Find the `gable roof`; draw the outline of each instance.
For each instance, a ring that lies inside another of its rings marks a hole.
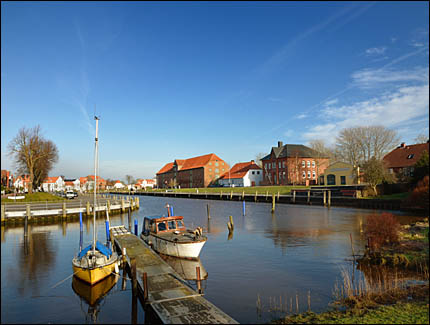
[[[413,166],[420,158],[424,151],[429,152],[429,143],[424,143],[420,144],[407,145],[401,146],[395,149],[383,157],[383,161],[385,162],[387,168],[396,168]]]
[[[261,170],[262,168],[257,165],[252,161],[249,162],[239,163],[238,163],[233,166],[230,170],[230,171],[223,174],[223,175],[219,178],[224,179],[243,178],[247,173],[250,170]]]
[[[169,171],[173,168],[173,164],[175,163],[172,162],[170,163],[168,163],[159,170],[156,174],[156,175],[168,172]]]
[[[296,156],[302,158],[314,158],[312,157],[329,158],[324,156],[318,152],[306,146],[299,144],[286,144],[281,147],[272,147],[270,154],[267,155],[260,160],[267,160],[271,158],[272,152],[276,158],[284,158],[288,157],[292,158]]]
[[[157,175],[162,174],[168,172],[172,170],[175,164],[178,168],[178,171],[180,171],[203,167],[209,163],[210,161],[215,160],[224,161],[216,155],[212,153],[208,154],[191,158],[185,159],[177,159],[173,162],[167,164],[160,169],[156,174]]]
[[[46,177],[44,181],[42,182],[45,183],[54,183],[58,180],[59,176],[57,177]]]

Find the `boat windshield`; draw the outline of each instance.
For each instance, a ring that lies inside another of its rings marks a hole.
[[[164,231],[168,228],[166,228],[166,224],[164,222],[160,222],[159,224],[158,222],[158,231]]]
[[[177,226],[178,228],[182,228],[185,227],[183,221],[184,220],[177,220]]]
[[[170,229],[176,229],[176,224],[174,220],[170,221],[168,221],[169,230]]]

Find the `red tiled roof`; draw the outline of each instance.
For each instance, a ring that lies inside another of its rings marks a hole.
[[[253,162],[251,161],[252,162],[238,163],[236,164],[231,168],[229,172],[227,172],[219,178],[224,179],[243,178],[249,170],[261,170],[261,167],[260,167]]]
[[[69,185],[73,186],[74,185],[73,181],[67,181],[66,180],[65,185]]]
[[[211,161],[216,159],[222,161],[219,157],[212,153],[213,154],[209,154],[191,158],[185,160],[184,164],[180,170],[185,170],[203,167]]]
[[[165,173],[169,171],[173,168],[173,162],[169,163],[168,163],[157,172],[157,176],[159,174]]]
[[[423,152],[425,151],[429,152],[429,143],[421,143],[423,144],[405,145],[404,147],[400,146],[384,156],[383,160],[385,163],[387,168],[396,168],[413,166],[420,158]]]
[[[46,179],[42,182],[45,183],[54,183],[58,180],[59,176],[57,177],[50,177],[44,178]]]

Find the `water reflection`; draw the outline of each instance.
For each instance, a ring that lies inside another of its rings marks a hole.
[[[92,286],[82,281],[75,277],[73,277],[72,286],[73,291],[80,297],[81,301],[81,309],[85,315],[86,324],[87,322],[97,323],[97,318],[103,304],[104,299],[118,281],[119,276],[111,275],[98,283]],[[88,306],[86,311],[83,309],[82,302],[85,302]]]
[[[160,254],[159,256],[165,261],[185,280],[190,280],[197,281],[197,275],[196,268],[199,267],[200,269],[200,280],[207,280],[208,274],[202,263],[200,259],[192,260],[177,258]]]

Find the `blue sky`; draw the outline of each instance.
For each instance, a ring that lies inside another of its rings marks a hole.
[[[277,142],[305,144],[314,139],[321,139],[332,145],[338,132],[345,127],[381,125],[397,131],[402,141],[410,144],[418,134],[429,133],[429,3],[424,2],[140,2],[11,2],[1,2],[1,168],[15,171],[12,161],[6,154],[7,145],[21,127],[41,126],[44,136],[55,142],[59,150],[59,161],[49,176],[65,175],[68,179],[93,173],[94,145],[94,108],[101,117],[99,125],[100,175],[105,178],[122,179],[128,174],[138,178],[151,178],[167,162],[214,152],[230,164],[251,160],[260,152],[268,153]]]

